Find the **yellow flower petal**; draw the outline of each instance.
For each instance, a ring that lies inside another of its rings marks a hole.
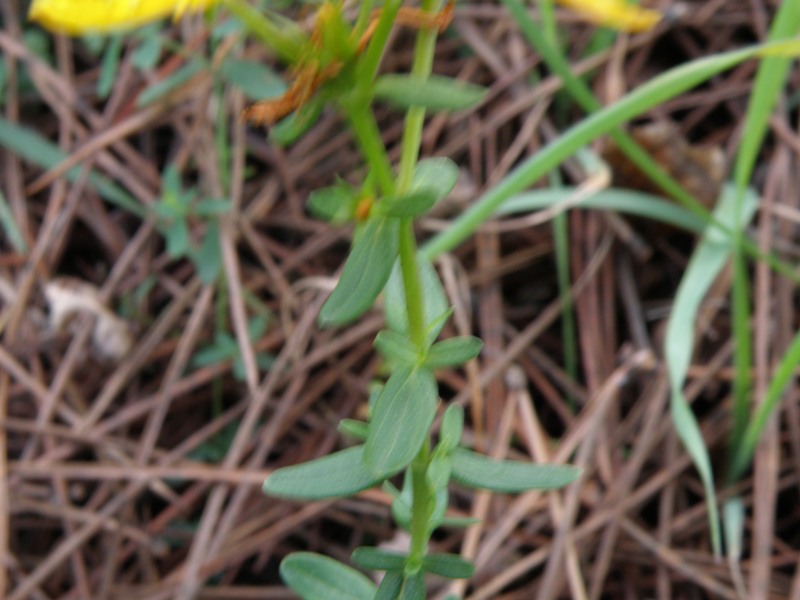
[[[106,33],[135,27],[171,15],[178,17],[188,10],[202,10],[217,2],[217,0],[33,0],[28,17],[48,29],[73,35],[88,33]]]
[[[648,30],[656,25],[662,16],[659,12],[643,8],[633,4],[629,4],[624,0],[557,0],[560,4],[572,10],[595,24],[627,32],[640,32]]]

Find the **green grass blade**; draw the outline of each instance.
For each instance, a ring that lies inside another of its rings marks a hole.
[[[567,131],[517,167],[496,186],[487,192],[445,230],[433,238],[422,250],[427,257],[434,257],[453,248],[469,236],[494,213],[501,204],[541,178],[584,145],[631,119],[697,85],[745,60],[757,57],[775,48],[768,45],[760,45],[703,58],[687,63],[663,73],[629,93],[616,103],[598,111]],[[793,47],[780,47],[785,52],[798,50]]]
[[[766,56],[760,63],[755,79],[734,168],[733,178],[739,190],[744,190],[750,182],[753,168],[767,128],[770,115],[779,95],[783,92],[788,74],[793,58],[784,56]],[[800,30],[800,0],[786,0],[780,3],[768,37],[769,42],[789,39],[797,35]]]
[[[10,208],[1,190],[0,192],[0,225],[5,233],[7,238],[16,252],[20,254],[27,254],[27,245],[23,236],[14,218]]]
[[[534,50],[541,55],[550,70],[562,79],[565,90],[586,113],[594,113],[602,108],[602,104],[595,96],[585,79],[575,76],[570,65],[554,44],[547,32],[532,19],[525,6],[518,0],[503,0],[504,4],[511,14],[523,35]],[[625,156],[634,164],[668,195],[706,220],[710,219],[710,213],[670,175],[636,142],[624,130],[616,128],[608,133]],[[615,32],[606,30],[607,36],[615,36]]]
[[[578,356],[577,329],[573,304],[570,292],[570,253],[569,232],[567,214],[561,213],[554,218],[552,225],[556,269],[559,293],[559,298],[561,302],[561,314],[563,354],[565,374],[573,381],[577,381],[578,371]],[[571,395],[567,398],[568,406],[574,410],[575,398]]]
[[[732,291],[734,352],[733,408],[733,423],[730,447],[736,454],[749,421],[752,381],[751,371],[753,360],[750,327],[749,283],[743,249],[744,243],[738,222],[741,218],[741,205],[745,190],[752,176],[752,172],[768,126],[768,121],[779,97],[784,91],[792,59],[779,56],[768,56],[761,61],[755,78],[734,167],[733,179],[739,195],[735,210],[737,218],[734,229],[737,233],[734,248],[734,279]],[[800,31],[800,1],[789,0],[781,3],[770,30],[768,41],[786,40],[794,36]]]
[[[771,416],[777,408],[781,398],[788,384],[793,380],[796,368],[800,361],[800,332],[798,332],[787,350],[781,359],[765,394],[763,401],[758,407],[750,420],[739,445],[734,450],[734,455],[730,466],[729,480],[734,481],[743,474],[750,462],[763,432]]]
[[[703,219],[682,207],[657,196],[633,190],[611,188],[604,190],[584,199],[573,208],[615,211],[662,222],[695,233],[702,233],[705,227]],[[496,216],[530,212],[550,208],[566,201],[576,193],[576,187],[563,187],[555,189],[536,190],[515,195],[508,200],[495,212]]]
[[[21,158],[43,169],[51,169],[67,158],[68,154],[38,133],[0,117],[0,145],[7,148]],[[143,217],[145,212],[140,203],[120,187],[107,178],[93,171],[88,178],[88,183],[106,200],[138,216]],[[65,176],[67,180],[73,182],[77,180],[81,171],[81,166],[76,166],[68,171]]]
[[[750,326],[750,282],[747,270],[747,261],[742,250],[741,237],[736,234],[733,238],[732,264],[733,270],[733,278],[731,290],[733,353],[734,374],[732,388],[732,426],[730,438],[731,449],[736,448],[739,444],[749,419],[752,379],[751,370],[753,365]],[[735,209],[735,220],[741,219],[738,206]]]
[[[729,236],[718,227],[711,225],[704,235],[692,257],[677,292],[667,327],[665,342],[665,355],[670,383],[672,416],[679,436],[690,455],[702,479],[711,523],[712,543],[716,554],[721,552],[720,530],[713,474],[709,455],[696,419],[683,393],[683,388],[694,347],[694,328],[698,309],[707,291],[730,257],[734,245]],[[715,213],[716,218],[731,227],[735,218],[734,210],[738,194],[733,186],[726,186]],[[753,192],[745,196],[743,224],[749,221],[756,209],[758,198]]]

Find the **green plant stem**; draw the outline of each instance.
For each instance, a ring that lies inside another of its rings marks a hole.
[[[562,213],[555,217],[552,224],[559,295],[562,306],[562,337],[565,371],[572,381],[577,381],[578,365],[578,349],[576,344],[577,334],[572,299],[570,292],[570,273],[569,264],[570,252],[568,218],[568,214]],[[572,394],[568,394],[567,403],[570,409],[575,409],[575,399]]]
[[[422,293],[416,261],[416,241],[413,229],[413,221],[409,219],[402,222],[400,240],[400,259],[406,297],[409,327],[409,334],[413,342],[422,350],[425,342],[424,297]],[[413,107],[407,111],[404,126],[401,155],[397,183],[397,192],[402,193],[408,189],[412,181],[414,168],[418,160],[425,115],[425,108]],[[431,72],[437,35],[437,30],[422,30],[418,31],[411,73],[412,76],[421,80],[427,79]],[[441,0],[422,0],[421,9],[431,12],[437,10],[441,4]]]
[[[413,228],[413,219],[401,219],[400,226],[400,262],[406,299],[409,330],[409,336],[420,351],[424,350],[425,338],[424,299],[420,282],[417,264],[417,254],[416,241]]]
[[[398,12],[402,4],[402,0],[390,0],[384,4],[381,10],[377,25],[358,67],[357,85],[362,92],[368,89],[376,77],[379,65]]]
[[[350,125],[360,149],[383,195],[392,195],[395,190],[395,183],[392,168],[376,122],[373,114],[368,106],[359,101],[346,104],[344,108]]]
[[[353,27],[353,35],[360,37],[366,29],[372,16],[373,4],[373,0],[362,0],[359,4],[358,11],[358,15]]]
[[[409,565],[416,569],[427,551],[430,529],[431,504],[434,493],[428,481],[427,472],[429,464],[430,443],[427,438],[411,466],[413,492],[412,497],[411,539],[409,554]],[[412,219],[404,219],[400,226],[400,260],[405,292],[410,337],[420,350],[425,350],[425,330],[424,301],[417,264],[417,248]],[[414,107],[407,111],[404,126],[401,155],[396,189],[401,193],[408,189],[412,182],[414,169],[418,161],[425,115],[425,109]],[[434,30],[420,30],[417,35],[411,75],[423,81],[431,74],[436,40],[438,32]],[[439,9],[442,0],[422,0],[421,9],[432,12]]]
[[[427,472],[430,452],[429,443],[427,439],[411,466],[412,492],[411,539],[409,553],[409,564],[414,565],[419,565],[427,550],[429,535],[429,521],[432,511],[431,502],[434,494],[428,481]]]
[[[402,149],[398,174],[398,192],[403,193],[409,186],[413,176],[413,170],[418,160],[425,115],[425,109],[420,107],[413,107],[407,110],[402,142]],[[423,80],[427,79],[431,73],[437,36],[438,31],[427,29],[418,31],[413,62],[411,70],[411,76]],[[441,0],[423,0],[421,8],[429,12],[433,12],[440,9],[442,3]]]

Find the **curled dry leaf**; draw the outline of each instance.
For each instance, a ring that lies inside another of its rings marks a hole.
[[[87,313],[95,317],[92,335],[93,349],[104,359],[116,362],[120,361],[129,351],[132,345],[132,340],[125,321],[120,318],[104,306],[100,300],[97,288],[93,285],[72,278],[62,277],[45,284],[45,296],[49,305],[50,326],[53,331],[60,331],[75,316],[80,313]]]

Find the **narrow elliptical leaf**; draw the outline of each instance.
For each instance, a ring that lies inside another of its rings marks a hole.
[[[374,600],[377,588],[365,575],[346,565],[326,556],[308,552],[299,552],[287,556],[280,564],[280,574],[285,583],[305,600]]]
[[[469,108],[483,100],[488,90],[480,86],[441,76],[433,76],[426,80],[422,80],[412,75],[396,74],[390,74],[378,78],[375,87],[375,98],[398,108],[420,107],[430,110],[459,110]]]
[[[472,336],[460,336],[444,340],[433,345],[429,351],[425,363],[430,369],[445,368],[459,366],[478,356],[483,346],[483,342],[479,338]]]
[[[440,554],[432,554],[426,555],[423,559],[423,570],[430,573],[444,577],[454,579],[466,579],[472,577],[474,570],[474,565],[470,562],[458,555],[452,554],[442,553]]]
[[[491,490],[497,492],[516,493],[532,489],[557,489],[574,481],[580,474],[580,469],[572,466],[548,464],[538,464],[507,460],[496,461],[484,455],[461,448],[456,448],[452,454],[452,479],[468,487]]]
[[[377,476],[385,477],[406,467],[418,452],[429,431],[436,409],[437,397],[437,389],[434,377],[428,369],[417,367],[415,368],[401,368],[393,372],[375,403],[366,444],[365,459],[367,469]]]
[[[363,228],[355,237],[351,253],[347,259],[338,284],[323,306],[319,316],[319,323],[324,326],[344,324],[354,320],[369,309],[386,284],[398,253],[399,241],[398,222],[394,219],[384,219],[376,218],[368,221]]]
[[[263,486],[263,491],[271,495],[304,500],[315,500],[348,496],[380,483],[384,478],[366,469],[364,465],[364,446],[355,446],[309,462],[276,470],[266,480]]]

